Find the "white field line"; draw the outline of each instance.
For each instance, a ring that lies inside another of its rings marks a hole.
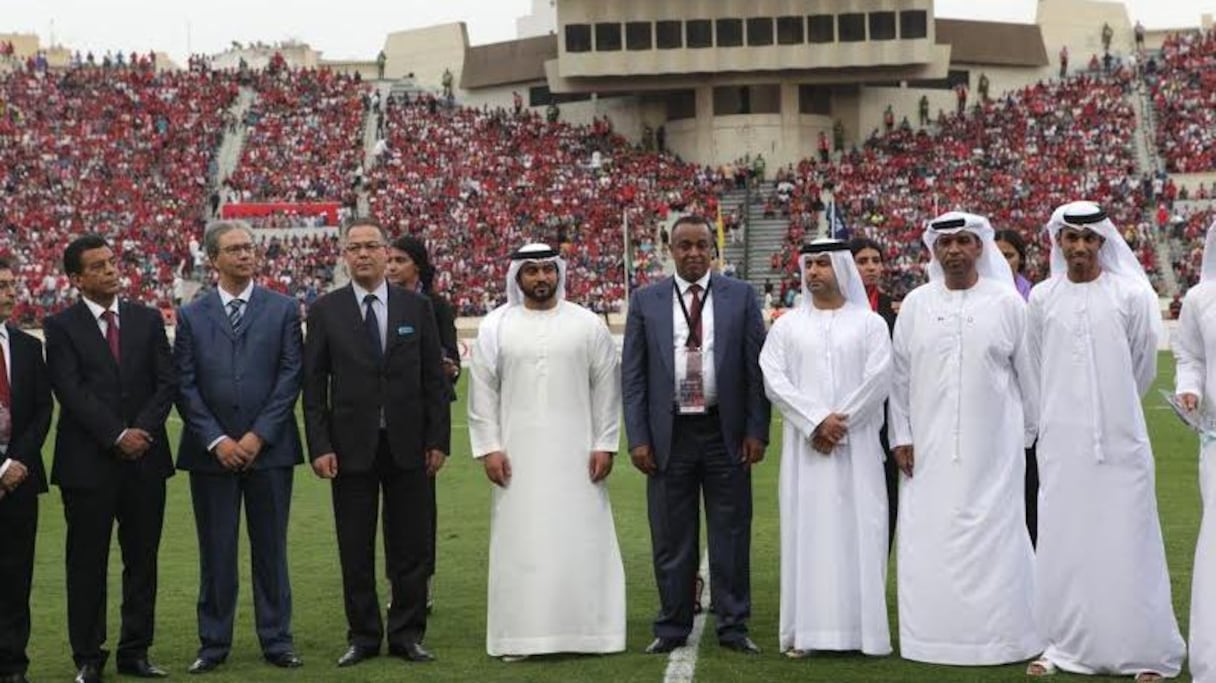
[[[692,683],[694,679],[699,646],[709,609],[710,581],[707,550],[702,556],[699,574],[705,578],[701,593],[698,599],[704,607],[703,611],[695,617],[692,629],[685,646],[676,649],[670,654],[663,681],[667,683]]]

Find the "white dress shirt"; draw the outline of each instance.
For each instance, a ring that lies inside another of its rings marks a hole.
[[[233,295],[226,291],[222,286],[217,288],[221,303],[222,311],[226,317],[229,312],[228,307],[232,301],[239,298],[243,302],[241,308],[242,316],[247,310],[254,287],[252,279],[239,295]],[[212,441],[207,447],[207,451],[212,452],[218,444],[224,440],[230,438],[228,435],[222,435]]]
[[[102,317],[107,310],[113,313],[114,324],[121,330],[121,324],[119,316],[119,302],[116,296],[108,308],[103,307],[87,298],[82,295],[81,300],[85,303],[96,322],[104,340],[108,331],[108,324]],[[114,443],[116,444],[120,442],[128,430],[124,429]]]
[[[376,300],[372,305],[377,317],[380,334],[382,351],[386,350],[387,334],[387,308],[388,286],[386,280],[382,280],[378,287],[374,290],[366,290],[356,283],[352,281],[351,285],[360,311],[361,320],[366,318],[366,306],[364,299],[368,293],[376,296]]]
[[[701,343],[703,388],[707,408],[717,405],[717,396],[714,363],[714,325],[712,292],[709,288],[710,276],[708,271],[703,277],[695,282],[701,286],[700,296],[703,302],[701,317],[702,338]],[[686,378],[687,362],[687,350],[686,346],[689,335],[689,327],[679,300],[673,295],[674,346],[675,360],[675,396],[679,399],[681,382]],[[677,274],[674,278],[679,294],[683,299],[690,317],[693,313],[692,306],[692,295],[687,291],[693,283],[686,281]]]
[[[352,280],[351,284],[360,312],[361,319],[366,320],[366,305],[364,301],[365,296],[370,293],[376,296],[376,300],[371,304],[376,315],[379,328],[382,352],[387,352],[387,307],[388,287],[387,280],[383,280],[374,291],[366,290]],[[380,413],[380,429],[386,428],[383,406]]]

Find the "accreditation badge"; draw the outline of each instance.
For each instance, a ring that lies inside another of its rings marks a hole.
[[[687,370],[685,378],[680,381],[677,398],[679,414],[684,415],[698,415],[705,414],[707,410],[704,387],[704,379],[702,369],[702,350],[689,348],[687,352]]]

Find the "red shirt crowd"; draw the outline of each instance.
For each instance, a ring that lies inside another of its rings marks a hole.
[[[1216,169],[1216,65],[1216,30],[1204,32],[1172,35],[1165,40],[1157,72],[1149,81],[1155,110],[1157,114],[1157,141],[1168,171],[1178,173],[1208,172]]]

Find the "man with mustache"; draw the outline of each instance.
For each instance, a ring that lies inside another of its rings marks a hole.
[[[545,244],[529,244],[513,254],[507,278],[508,302],[488,315],[480,328],[470,374],[469,418],[472,453],[483,462],[488,479],[495,484],[489,558],[487,653],[510,661],[556,652],[597,653],[619,652],[625,649],[625,579],[606,484],[619,442],[620,379],[616,348],[605,322],[593,312],[565,301],[565,262]]]
[[[909,660],[952,665],[993,665],[1030,659],[1042,646],[1032,617],[1033,557],[1021,503],[1025,464],[1024,447],[1033,440],[1023,403],[1032,396],[1028,358],[1024,345],[1025,305],[1016,290],[1011,270],[995,244],[991,224],[980,216],[950,211],[928,223],[923,240],[931,253],[928,282],[907,295],[896,323],[894,338],[894,377],[890,403],[890,440],[895,458],[904,474],[900,494],[897,567],[901,656]]]
[[[671,251],[677,274],[634,292],[629,305],[622,360],[624,415],[633,465],[647,476],[647,498],[655,572],[661,604],[648,654],[664,654],[684,645],[693,626],[694,588],[699,559],[699,498],[704,492],[708,536],[712,602],[717,618],[717,638],[723,647],[752,656],[760,651],[747,634],[750,614],[751,467],[762,461],[769,434],[770,405],[765,396],[758,356],[766,336],[756,296],[747,283],[709,273],[714,244],[708,220],[692,215],[679,218],[671,232]]]
[[[1027,670],[1028,676],[1047,676],[1059,668],[1073,673],[1135,676],[1139,682],[1177,676],[1186,652],[1171,604],[1171,590],[1156,501],[1154,460],[1140,400],[1156,378],[1157,344],[1162,325],[1157,296],[1140,264],[1104,210],[1092,202],[1074,202],[1057,208],[1047,227],[1052,240],[1051,278],[1031,290],[1027,338],[1037,385],[1040,482],[1039,528],[1036,561],[1036,617],[1048,648]]]

